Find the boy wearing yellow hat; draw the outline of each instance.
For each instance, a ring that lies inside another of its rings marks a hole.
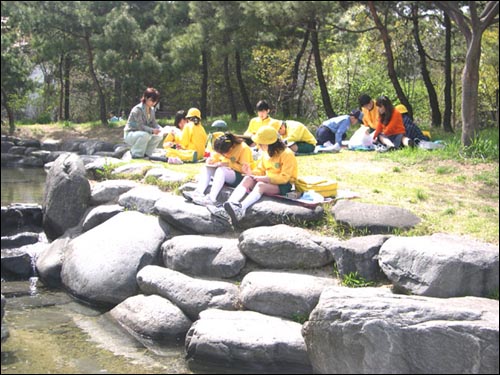
[[[399,111],[403,118],[403,122],[405,129],[406,133],[406,137],[407,137],[417,144],[421,140],[430,141],[430,137],[424,135],[422,130],[416,125],[408,113],[406,106],[402,104],[398,104],[400,105],[396,105],[395,109]]]
[[[204,156],[207,139],[207,134],[201,123],[201,113],[199,109],[195,108],[190,108],[186,116],[188,123],[184,126],[180,140],[180,145],[182,149],[187,150],[193,150],[197,152],[197,160],[202,159]]]
[[[215,215],[227,220],[231,220],[233,226],[237,226],[238,222],[245,216],[246,210],[263,196],[284,195],[292,190],[292,185],[296,180],[298,171],[297,162],[294,152],[287,147],[280,137],[276,129],[270,126],[262,126],[252,138],[252,139],[262,151],[261,156],[252,170],[248,164],[243,165],[242,171],[245,176],[241,183],[237,186],[229,198],[227,202],[224,203],[223,208],[212,208],[211,212]],[[249,193],[245,198],[248,191]]]

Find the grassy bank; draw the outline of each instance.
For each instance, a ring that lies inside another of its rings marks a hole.
[[[341,190],[350,190],[359,194],[358,202],[391,205],[406,208],[421,218],[422,222],[414,229],[401,235],[420,235],[441,232],[467,235],[490,243],[499,244],[499,174],[498,151],[498,128],[483,131],[478,141],[469,148],[460,147],[460,134],[446,134],[433,131],[433,139],[441,139],[447,146],[442,150],[405,149],[383,154],[373,152],[349,151],[344,149],[341,153],[304,156],[298,157],[299,175],[321,175],[336,179]],[[109,128],[104,128],[95,124],[71,125],[38,125],[20,126],[19,136],[32,137],[39,139],[78,137],[98,138],[120,143],[124,123],[119,123]],[[337,226],[332,217],[327,217],[322,222],[306,224],[313,230],[330,235],[343,235],[342,229]],[[198,173],[201,164],[166,165],[166,168],[187,173],[193,180]],[[247,125],[245,118],[230,127],[237,133],[242,132]],[[209,119],[204,123],[209,124],[216,119]],[[223,118],[230,124],[229,119]]]

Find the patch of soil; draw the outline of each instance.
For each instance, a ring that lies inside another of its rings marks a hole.
[[[75,125],[68,127],[64,127],[60,125],[52,124],[46,125],[35,125],[23,126],[16,128],[14,136],[25,139],[36,139],[42,142],[50,140],[57,140],[64,141],[70,139],[82,138],[91,139],[96,139],[113,143],[123,143],[123,133],[124,125],[120,126],[102,126],[86,127]],[[8,135],[8,129],[2,126],[2,135]]]

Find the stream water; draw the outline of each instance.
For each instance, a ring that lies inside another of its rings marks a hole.
[[[45,288],[35,277],[28,281],[6,281],[2,279],[1,290],[7,301],[3,323],[8,328],[10,337],[1,345],[1,374],[74,373],[90,374],[101,373],[128,373],[132,374],[147,373],[192,373],[187,367],[184,358],[184,346],[172,344],[166,345],[136,340],[110,318],[106,312],[91,308],[76,301],[63,291]],[[42,203],[46,173],[41,169],[1,169],[2,206],[12,203]]]

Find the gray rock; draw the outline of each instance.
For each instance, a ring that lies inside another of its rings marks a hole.
[[[39,254],[36,260],[36,267],[37,273],[42,282],[48,286],[55,287],[59,287],[62,285],[61,276],[61,271],[65,253],[69,242],[81,234],[81,228],[78,226],[69,229],[62,236],[55,240],[44,250]]]
[[[77,155],[70,154],[61,156],[57,159],[47,176],[45,188],[45,193],[43,207],[43,227],[48,239],[52,240],[60,236],[68,229],[78,224],[88,206],[90,199],[90,185],[85,176],[85,169],[81,160]]]
[[[196,320],[201,312],[210,308],[217,308],[227,310],[235,310],[239,303],[239,291],[237,287],[231,283],[219,281],[196,279],[166,268],[155,266],[148,266],[141,270],[137,276],[137,281],[142,291],[147,294],[157,294],[168,299],[180,308],[192,321]]]
[[[426,297],[394,295],[386,288],[350,288],[335,287],[324,290],[318,304],[303,327],[303,334],[314,372],[327,374],[372,373],[430,374],[435,373],[451,374],[462,373],[486,373],[497,374],[499,369],[498,353],[499,347],[499,306],[498,301],[474,297],[442,299]]]
[[[377,281],[384,280],[385,276],[380,267],[378,261],[378,254],[380,249],[383,244],[389,237],[384,235],[373,235],[369,236],[356,237],[346,241],[343,241],[341,247],[336,247],[333,251],[333,255],[340,276],[347,275],[356,272],[367,281]]]
[[[320,267],[332,262],[333,258],[329,250],[320,245],[320,241],[317,240],[306,230],[281,224],[269,227],[262,227],[245,230],[239,237],[239,247],[242,253],[260,265],[269,268],[311,268]]]
[[[381,248],[379,254],[379,261],[380,267],[397,289],[407,293],[445,298],[463,296],[487,296],[499,289],[499,252],[497,246],[479,241],[463,236],[444,234],[438,233],[430,236],[414,237],[394,237],[387,240]]]
[[[229,278],[238,275],[245,264],[245,258],[238,248],[238,240],[213,237],[190,235],[176,236],[165,242],[162,246],[164,264],[169,268],[189,275],[222,278]]]
[[[341,224],[347,225],[353,228],[367,231],[372,234],[385,234],[390,233],[395,229],[409,229],[415,226],[420,222],[420,218],[409,211],[400,207],[376,205],[356,202],[349,200],[339,200],[332,209],[332,212],[336,221]]]
[[[172,341],[183,340],[192,323],[179,308],[166,299],[157,295],[146,296],[142,295],[137,295],[127,299],[115,307],[110,311],[110,315],[135,336],[144,337],[162,341]]]
[[[191,234],[221,234],[232,230],[230,224],[211,215],[207,208],[187,202],[183,197],[171,194],[166,195],[157,201],[154,208],[165,221],[184,233]]]
[[[321,292],[327,287],[339,284],[335,279],[331,278],[318,277],[304,274],[284,272],[254,271],[246,275],[243,279],[240,287],[242,303],[246,309],[256,311],[264,314],[281,317],[292,320],[305,320],[316,305],[319,299]]]
[[[92,186],[91,193],[91,205],[99,205],[109,203],[117,203],[120,195],[136,187],[140,186],[138,182],[127,180],[104,180],[106,181],[99,182]]]
[[[103,205],[90,209],[88,213],[85,216],[83,220],[82,227],[83,231],[85,232],[104,222],[119,213],[124,211],[124,208],[117,204],[112,205]]]
[[[163,192],[156,186],[139,186],[132,189],[121,195],[118,200],[119,204],[127,209],[136,210],[140,212],[148,214],[155,213],[155,205],[156,201],[168,194]]]
[[[158,218],[133,211],[129,211],[121,213],[74,239],[68,244],[61,274],[63,284],[70,292],[79,298],[94,304],[117,304],[138,292],[138,286],[136,280],[137,272],[143,267],[157,262],[159,249],[168,232],[166,226]]]
[[[200,319],[193,324],[186,337],[186,358],[191,369],[195,370],[206,365],[225,368],[244,373],[311,373],[311,368],[303,338],[300,333],[301,325],[297,323],[249,311],[224,311],[211,309],[200,313]]]

